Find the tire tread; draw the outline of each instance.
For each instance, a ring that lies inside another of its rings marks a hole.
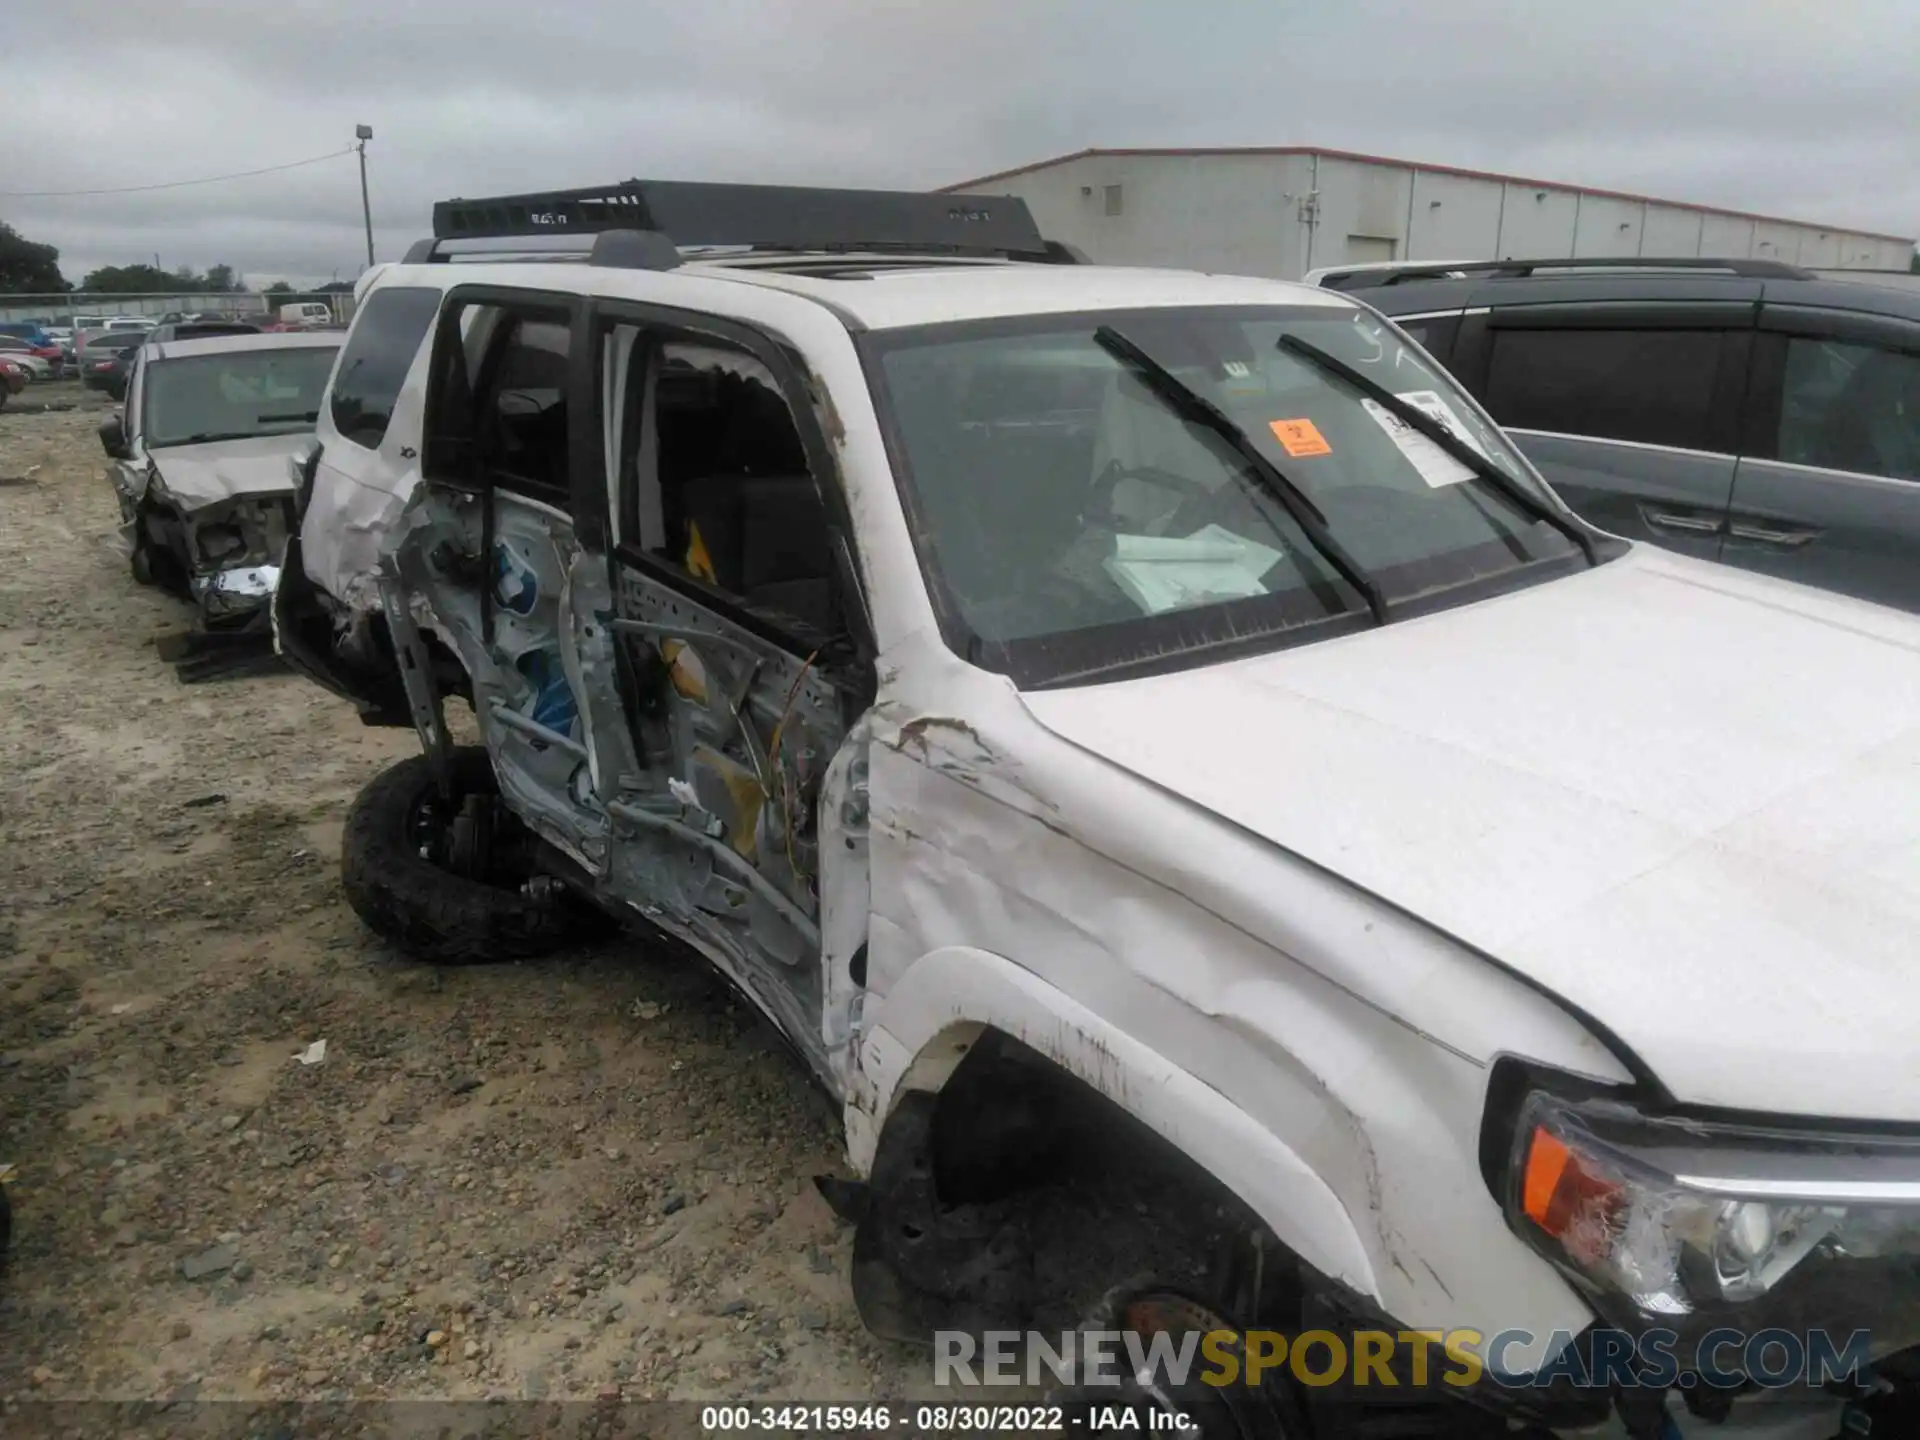
[[[351,908],[372,931],[415,957],[437,964],[456,965],[536,958],[585,937],[588,914],[563,897],[540,899],[450,873],[419,856],[407,831],[415,807],[434,782],[425,755],[406,758],[380,773],[361,790],[349,813],[342,840],[342,885]],[[462,747],[452,755],[456,783],[463,790],[493,787],[491,763],[484,748]]]

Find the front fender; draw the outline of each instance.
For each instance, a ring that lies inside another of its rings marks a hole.
[[[883,1123],[906,1093],[939,1089],[984,1028],[997,1028],[1051,1059],[1165,1138],[1245,1202],[1286,1246],[1320,1273],[1378,1301],[1381,1292],[1366,1247],[1344,1203],[1306,1161],[1226,1097],[1039,977],[995,953],[958,946],[933,951],[914,963],[870,1014],[859,1052],[861,1073],[846,1110],[849,1155],[861,1175],[870,1172]]]

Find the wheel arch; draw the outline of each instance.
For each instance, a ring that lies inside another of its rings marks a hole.
[[[861,1078],[847,1107],[848,1153],[861,1173],[871,1173],[888,1123],[910,1095],[939,1094],[984,1039],[1000,1034],[1025,1047],[1157,1136],[1197,1170],[1240,1200],[1301,1263],[1358,1295],[1378,1299],[1380,1286],[1367,1248],[1347,1206],[1307,1161],[1225,1095],[1044,980],[1002,956],[969,947],[949,947],[929,953],[873,1009],[861,1045]]]

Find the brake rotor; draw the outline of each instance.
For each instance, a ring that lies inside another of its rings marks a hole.
[[[490,797],[475,794],[465,797],[460,810],[447,828],[447,868],[456,873],[479,881],[488,875],[492,856],[492,814]]]
[[[1122,1305],[1119,1318],[1122,1327],[1147,1336],[1166,1333],[1177,1334],[1189,1330],[1210,1331],[1225,1330],[1238,1335],[1237,1328],[1230,1321],[1199,1301],[1172,1292],[1150,1291],[1130,1298]]]
[[[1289,1398],[1271,1393],[1210,1386],[1190,1377],[1184,1385],[1171,1386],[1160,1376],[1138,1376],[1134,1382],[1134,1393],[1166,1414],[1180,1416],[1186,1423],[1173,1425],[1174,1433],[1196,1440],[1294,1440],[1305,1433],[1297,1408]],[[1183,1334],[1223,1332],[1231,1336],[1236,1352],[1244,1340],[1239,1327],[1214,1308],[1189,1296],[1170,1291],[1147,1290],[1127,1298],[1117,1309],[1116,1322],[1120,1328],[1149,1338],[1164,1334],[1176,1339]]]

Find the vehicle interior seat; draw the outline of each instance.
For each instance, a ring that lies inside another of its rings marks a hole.
[[[789,616],[826,635],[838,630],[834,602],[832,541],[823,504],[786,404],[778,394],[757,381],[723,373],[714,379],[722,420],[711,455],[712,471],[686,480],[678,489],[677,517],[669,514],[669,531],[685,538],[678,559],[687,555],[695,528],[716,585],[755,608]]]

